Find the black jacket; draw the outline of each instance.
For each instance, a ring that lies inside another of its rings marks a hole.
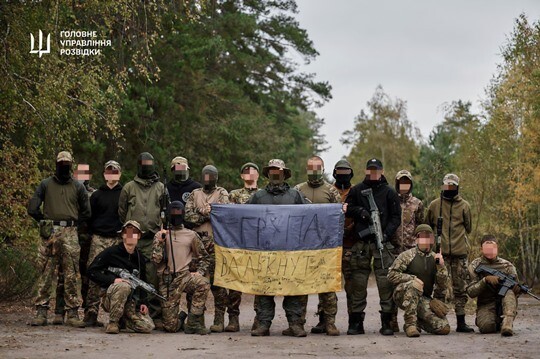
[[[346,216],[354,219],[355,225],[356,238],[359,239],[358,232],[359,232],[369,227],[369,219],[363,218],[361,215],[363,208],[369,212],[369,203],[367,198],[361,194],[361,191],[366,189],[371,188],[373,192],[374,199],[380,213],[380,218],[383,234],[387,240],[391,238],[401,223],[401,210],[399,197],[395,190],[389,184],[383,175],[380,181],[373,185],[366,180],[352,187],[346,199],[348,204]],[[366,238],[367,241],[375,238]]]
[[[171,202],[176,201],[181,201],[185,206],[189,194],[195,189],[203,187],[201,184],[189,178],[187,180],[181,183],[178,183],[174,181],[167,182],[167,189],[169,193],[170,200]]]
[[[114,188],[111,189],[106,185],[101,186],[98,190],[94,192],[90,198],[90,203],[92,211],[92,216],[90,222],[90,229],[91,233],[107,237],[114,237],[119,236],[117,232],[121,230],[122,225],[118,213],[118,203],[122,187],[121,184],[117,184]]]
[[[131,274],[135,269],[139,271],[139,278],[147,282],[145,267],[147,260],[141,252],[136,248],[134,254],[129,254],[125,248],[124,244],[120,243],[106,249],[99,254],[97,256],[87,269],[87,276],[93,281],[103,288],[108,288],[113,282],[118,277],[107,270],[108,267],[115,267],[128,270]],[[138,295],[142,304],[146,298],[146,292],[139,289],[137,289]]]
[[[259,190],[254,194],[250,198],[246,204],[272,204],[276,205],[287,204],[305,204],[306,202],[303,196],[299,191],[295,189],[291,189],[287,183],[282,184],[284,185],[278,186],[273,186],[269,184],[263,189]]]

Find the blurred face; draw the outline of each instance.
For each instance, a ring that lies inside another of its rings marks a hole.
[[[320,159],[315,158],[313,159],[309,159],[307,165],[306,170],[307,168],[307,175],[309,180],[317,180],[321,178],[324,172],[323,163]]]
[[[491,260],[496,258],[498,254],[498,246],[496,242],[491,241],[487,241],[482,244],[482,253],[484,257]]]
[[[120,179],[121,175],[121,172],[117,169],[110,166],[105,169],[103,176],[104,174],[104,176],[105,181],[109,184],[113,184],[117,183]]]
[[[187,180],[189,176],[189,172],[188,167],[186,164],[176,164],[170,169],[173,173],[174,177],[177,181],[182,182]]]
[[[284,174],[284,169],[272,168],[270,169],[269,170],[268,175],[270,183],[275,184],[280,184],[284,182],[285,175]]]
[[[337,168],[336,171],[336,175],[350,175],[352,172],[352,170],[348,168]]]
[[[370,167],[365,170],[365,173],[369,180],[376,181],[380,180],[384,172],[384,170],[375,168],[376,167]]]
[[[427,232],[422,232],[418,233],[417,241],[417,245],[418,247],[421,251],[426,253],[430,251],[434,243],[434,237],[433,233]]]
[[[205,173],[204,175],[203,173],[203,184],[208,185],[214,184],[217,180],[217,176],[213,174],[209,173]]]
[[[256,169],[251,167],[248,167],[243,170],[241,177],[245,184],[252,185],[257,182],[259,177],[259,173]]]
[[[399,180],[399,193],[402,194],[407,194],[411,189],[412,185],[411,181],[407,178],[403,178]]]
[[[78,163],[77,168],[74,172],[74,178],[79,181],[83,182],[91,179],[91,177],[90,168],[88,164],[79,164]]]
[[[453,184],[443,184],[442,187],[443,192],[444,191],[455,190],[459,189],[457,188],[459,187]]]
[[[123,229],[122,234],[123,242],[125,247],[128,252],[129,253],[133,253],[140,237],[141,235],[140,231],[136,228],[132,226],[128,226]]]

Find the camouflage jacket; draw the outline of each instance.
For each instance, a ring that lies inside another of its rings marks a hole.
[[[480,275],[474,272],[479,265],[483,264],[489,267],[497,270],[516,279],[518,279],[516,268],[510,261],[497,257],[493,260],[489,260],[483,256],[482,256],[472,261],[469,265],[470,282],[467,288],[467,294],[472,298],[478,297],[477,302],[477,306],[493,303],[497,300],[498,293],[498,289],[485,282],[485,274]]]
[[[417,225],[424,223],[424,207],[422,201],[410,194],[403,195],[399,194],[401,208],[402,214],[401,219],[401,223],[391,239],[392,244],[399,249],[399,253],[415,247],[416,243],[416,236],[414,235],[414,231]]]
[[[229,199],[230,203],[239,204],[245,204],[254,193],[258,191],[258,188],[250,189],[244,187],[244,188],[232,190],[229,195]]]
[[[217,187],[210,191],[206,191],[202,188],[195,189],[190,194],[186,203],[185,210],[185,221],[193,223],[196,227],[192,229],[197,232],[205,232],[210,235],[212,234],[212,228],[210,222],[210,213],[204,213],[204,208],[206,204],[229,204],[228,192],[223,187]]]
[[[415,279],[416,276],[407,273],[407,269],[417,254],[421,256],[430,256],[432,257],[436,254],[431,250],[427,255],[421,251],[416,247],[415,247],[402,253],[395,259],[388,272],[388,280],[394,285],[407,282]],[[442,266],[437,266],[437,270],[435,280],[436,285],[442,290],[447,289],[448,272],[445,266],[441,265]]]

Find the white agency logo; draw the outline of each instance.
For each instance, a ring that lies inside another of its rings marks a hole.
[[[39,30],[39,46],[37,50],[34,49],[34,45],[35,41],[34,36],[31,32],[30,35],[30,40],[31,48],[30,53],[38,53],[40,58],[41,58],[42,54],[49,54],[50,52],[50,34],[48,34],[46,47],[47,48],[43,49],[43,34],[41,30]]]

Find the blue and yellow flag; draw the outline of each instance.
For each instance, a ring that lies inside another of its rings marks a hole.
[[[216,262],[214,284],[218,286],[258,295],[298,295],[341,291],[341,264],[344,217],[341,204],[310,204],[308,205],[212,205],[211,218],[215,243]]]

